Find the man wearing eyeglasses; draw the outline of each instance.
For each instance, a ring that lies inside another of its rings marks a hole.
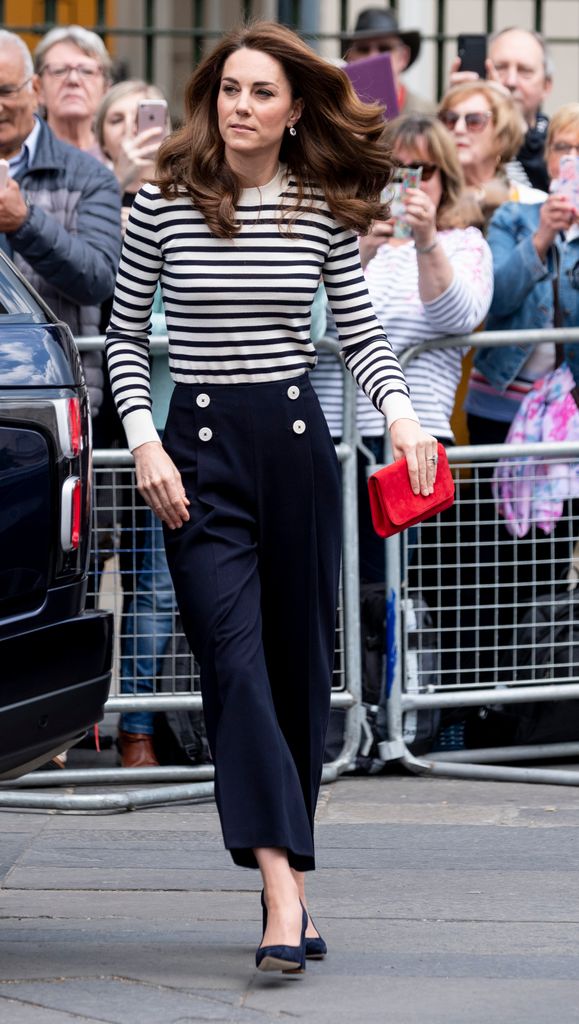
[[[100,37],[95,33],[77,25],[52,28],[41,40],[34,52],[34,68],[38,77],[40,102],[46,112],[46,120],[56,137],[89,153],[104,162],[104,157],[97,142],[94,132],[95,116],[102,100],[110,85],[112,65],[111,59]]]
[[[497,32],[490,36],[488,46],[487,77],[497,81],[507,88],[521,111],[527,127],[524,141],[515,161],[508,165],[507,170],[510,178],[545,191],[549,190],[549,179],[544,153],[549,118],[540,109],[552,88],[553,80],[553,66],[543,37],[538,33],[512,27]],[[450,85],[478,78],[475,72],[460,71],[460,58],[457,57],[451,66]]]
[[[100,306],[113,292],[120,251],[120,197],[116,177],[91,156],[57,139],[47,124],[36,116],[39,84],[28,49],[18,35],[0,29],[0,158],[8,162],[9,176],[5,187],[0,186],[0,246],[50,306],[57,317],[68,324],[75,335],[94,335],[99,333]],[[83,363],[91,400],[92,416],[97,417],[102,402],[104,379],[101,352],[84,353]]]

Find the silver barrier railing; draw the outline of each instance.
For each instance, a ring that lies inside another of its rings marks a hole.
[[[538,513],[533,514],[526,537],[510,537],[497,510],[490,480],[500,459],[511,458],[512,473],[505,483],[515,485],[516,468],[524,467],[531,490],[538,474],[562,465],[579,466],[579,444],[563,441],[555,444],[462,446],[448,448],[448,457],[457,481],[457,500],[452,513],[421,524],[415,537],[406,534],[386,540],[387,588],[393,613],[394,650],[389,652],[392,675],[386,702],[387,739],[379,745],[383,761],[396,760],[414,772],[453,777],[579,785],[579,773],[569,770],[509,766],[498,763],[573,756],[579,754],[579,742],[508,744],[414,755],[408,750],[409,735],[415,734],[421,717],[447,708],[508,708],[512,705],[579,698],[576,660],[572,642],[574,619],[572,593],[577,577],[576,528],[571,501],[564,503],[553,536],[538,529]],[[579,342],[579,328],[541,331],[497,332],[425,343],[405,352],[400,362],[406,366],[424,350],[457,346],[492,347],[550,341]]]
[[[138,557],[138,507],[132,457],[127,450],[95,450],[93,454],[93,554],[97,562],[105,563],[95,590],[87,596],[90,603],[103,602],[115,613],[116,634],[113,683],[105,712],[201,710],[198,666],[187,648],[182,633],[176,629],[176,606],[164,612],[172,617],[166,646],[156,661],[151,694],[137,693],[136,672],[124,663],[126,608],[134,594]],[[116,768],[65,769],[58,771],[38,771],[0,786],[0,805],[61,810],[127,810],[137,806],[212,797],[213,765],[207,764],[134,769]],[[337,759],[324,765],[322,782],[334,781],[353,764],[360,741],[361,660],[360,646],[355,399],[356,386],[349,372],[342,366],[344,382],[343,433],[336,450],[342,471],[342,504],[343,544],[334,675],[330,706],[345,709],[343,745]],[[22,793],[21,789],[63,786],[125,784],[148,783],[145,790],[82,795],[70,794]],[[78,339],[79,351],[103,349],[104,338]],[[134,693],[120,693],[120,677],[130,678],[133,672]],[[167,338],[152,338],[152,351],[167,350]],[[338,355],[338,345],[326,338],[318,346]],[[150,591],[151,603],[159,602],[155,577],[152,572]],[[165,783],[161,788],[151,788],[150,783]],[[132,582],[123,588],[123,575]],[[154,622],[158,609],[154,609],[151,618]],[[147,543],[154,543],[149,534]]]

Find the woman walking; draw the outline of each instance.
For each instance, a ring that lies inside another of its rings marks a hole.
[[[265,970],[303,970],[306,955],[322,956],[326,949],[305,909],[304,873],[315,867],[313,829],[329,710],[340,552],[339,470],[334,448],[308,374],[317,359],[310,338],[310,309],[321,274],[337,324],[345,363],[390,424],[394,455],[406,455],[414,492],[432,493],[436,469],[436,441],[420,429],[400,367],[369,303],[358,257],[357,238],[382,211],[379,195],[390,174],[390,159],[379,141],[383,126],[380,108],[361,105],[342,71],[319,58],[293,32],[274,23],[262,22],[227,35],[189,79],[185,125],[161,146],[156,183],[141,188],[130,213],[108,337],[108,357],[113,390],[135,460],[139,490],[164,524],[167,555],[185,631],[199,661],[207,731],[215,766],[215,789],[225,845],[237,865],[259,868],[263,879],[264,934],[255,960]],[[157,281],[161,282],[168,329],[170,369],[176,384],[161,446],[151,417],[147,329]]]

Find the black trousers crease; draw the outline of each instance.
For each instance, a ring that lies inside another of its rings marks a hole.
[[[237,865],[256,868],[254,847],[285,847],[291,866],[300,871],[315,868],[313,832],[330,702],[340,557],[340,472],[335,450],[307,373],[288,381],[249,385],[176,385],[162,442],[181,473],[190,506],[190,520],[176,531],[165,529],[166,551],[185,632],[200,664],[203,704],[208,738],[215,766],[215,792],[225,845]]]

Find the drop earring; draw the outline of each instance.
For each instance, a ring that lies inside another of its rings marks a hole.
[[[293,137],[297,136],[297,132],[294,126],[292,124],[289,128],[289,134]]]

